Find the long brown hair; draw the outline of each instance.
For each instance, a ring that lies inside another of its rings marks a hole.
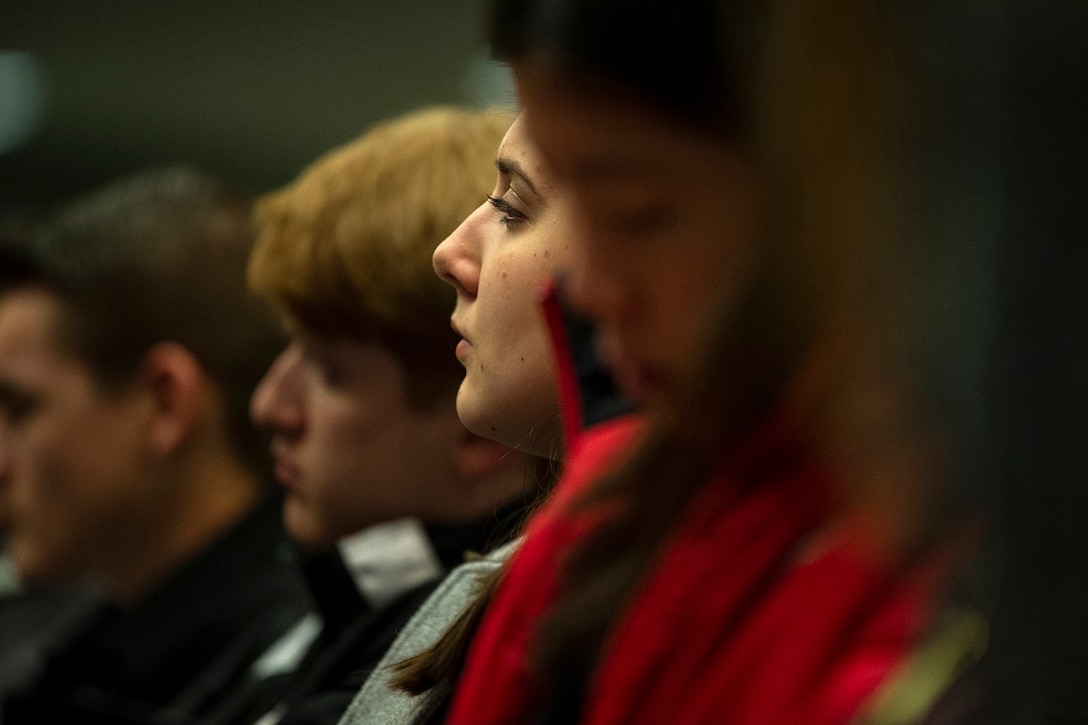
[[[858,505],[882,505],[882,488],[911,493],[913,510],[890,516],[889,549],[910,551],[927,538],[927,503],[935,473],[920,463],[932,449],[927,438],[925,401],[916,398],[915,353],[925,333],[913,323],[904,302],[917,293],[909,257],[897,256],[898,196],[905,138],[914,131],[903,97],[915,91],[897,63],[894,20],[872,4],[846,1],[815,5],[803,2],[721,3],[705,0],[659,3],[606,0],[537,3],[513,0],[496,3],[491,37],[498,55],[515,63],[545,53],[566,82],[602,78],[658,104],[693,129],[716,134],[723,144],[738,146],[764,166],[773,214],[765,235],[765,252],[753,288],[710,337],[701,369],[671,413],[654,418],[645,440],[620,470],[598,482],[580,504],[587,507],[618,500],[618,512],[572,548],[561,572],[559,597],[537,630],[534,658],[559,721],[572,716],[614,624],[692,499],[718,464],[779,408],[803,397],[804,443],[842,468],[844,496]],[[892,470],[905,459],[915,464],[899,475]],[[638,63],[640,54],[652,55],[653,63]]]

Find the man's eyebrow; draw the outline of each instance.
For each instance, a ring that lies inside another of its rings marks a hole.
[[[495,163],[500,173],[511,176],[515,176],[522,180],[523,182],[533,194],[539,196],[539,193],[529,177],[517,161],[508,159],[498,158]]]

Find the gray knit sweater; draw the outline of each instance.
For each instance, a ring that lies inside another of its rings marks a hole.
[[[518,546],[520,539],[490,553],[484,558],[463,564],[452,571],[408,622],[365,683],[341,719],[339,725],[420,725],[446,703],[453,683],[440,683],[422,695],[414,696],[390,688],[391,666],[421,652],[436,642],[469,603],[479,578],[497,569]]]

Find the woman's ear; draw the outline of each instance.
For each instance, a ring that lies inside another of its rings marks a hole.
[[[153,345],[145,354],[141,369],[141,381],[151,396],[153,411],[149,433],[150,446],[156,455],[166,457],[176,452],[190,436],[200,419],[205,415],[209,400],[209,387],[203,368],[190,351],[180,344],[169,342]]]

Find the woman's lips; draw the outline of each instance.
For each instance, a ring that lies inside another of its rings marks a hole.
[[[666,378],[662,369],[638,359],[625,353],[623,348],[612,336],[601,336],[597,338],[596,350],[599,360],[609,371],[615,383],[627,398],[633,402],[644,402],[658,395],[665,386]]]
[[[468,354],[472,347],[472,343],[461,331],[460,327],[451,318],[451,326],[454,332],[462,338],[457,344],[454,352],[459,361],[466,355]]]
[[[621,361],[612,367],[612,373],[617,385],[628,399],[634,402],[645,402],[658,396],[665,387],[665,376],[659,371],[651,367],[633,362]]]

